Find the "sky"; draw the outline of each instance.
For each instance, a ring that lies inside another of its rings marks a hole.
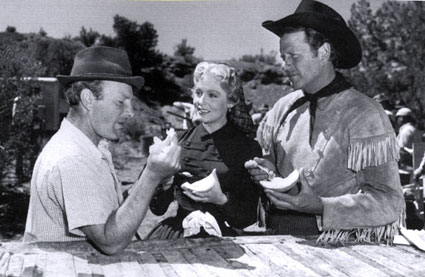
[[[266,20],[277,20],[294,12],[301,0],[164,0],[160,1],[150,0],[0,0],[0,31],[5,30],[7,26],[13,26],[21,33],[37,32],[42,28],[47,32],[48,36],[59,38],[69,35],[73,37],[77,36],[82,26],[95,30],[102,34],[113,35],[112,23],[114,15],[118,14],[141,24],[146,21],[152,23],[158,34],[158,48],[162,53],[173,54],[175,45],[185,38],[190,46],[195,47],[195,56],[210,60],[221,60],[240,57],[245,54],[260,54],[262,49],[265,54],[278,50],[278,39],[275,35],[261,27],[261,23]],[[348,21],[351,5],[358,0],[322,0],[322,2],[334,8]],[[385,0],[369,0],[373,9],[380,7]]]

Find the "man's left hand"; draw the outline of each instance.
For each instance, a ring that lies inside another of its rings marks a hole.
[[[266,194],[275,207],[282,210],[291,210],[313,214],[319,215],[323,215],[323,204],[321,198],[313,191],[304,178],[304,174],[300,174],[300,178],[301,188],[300,192],[294,196],[287,193],[279,192],[275,190],[267,189],[264,190]]]

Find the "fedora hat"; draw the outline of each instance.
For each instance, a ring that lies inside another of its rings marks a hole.
[[[132,76],[132,72],[127,53],[123,50],[110,47],[96,46],[83,49],[76,54],[70,75],[58,75],[57,78],[60,84],[66,87],[70,84],[77,81],[100,80],[106,80],[120,82],[128,84],[138,89],[142,87],[144,83],[143,77],[139,76]]]
[[[329,40],[334,48],[337,60],[336,68],[348,69],[355,66],[361,61],[361,52],[362,52],[360,44],[354,33],[350,30],[342,17],[334,10],[321,2],[309,0],[302,0],[294,13],[279,20],[275,21],[268,20],[262,23],[263,27],[281,37],[284,33],[284,28],[291,26],[300,26],[310,28],[320,33]]]

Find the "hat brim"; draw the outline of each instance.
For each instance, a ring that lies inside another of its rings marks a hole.
[[[103,80],[114,81],[118,82],[125,83],[132,86],[138,90],[141,89],[144,83],[144,78],[140,76],[127,77],[125,76],[118,76],[102,74],[96,75],[98,74],[92,74],[94,75],[73,76],[63,75],[59,75],[56,77],[58,81],[62,86],[66,87],[70,85],[71,83],[79,81]]]
[[[282,36],[285,28],[291,26],[300,26],[314,29],[329,39],[335,49],[338,62],[336,66],[337,68],[348,69],[356,66],[361,60],[362,51],[360,43],[352,31],[343,23],[328,16],[312,12],[305,12],[303,13],[299,13],[293,14],[276,21],[267,21],[263,22],[262,26],[280,37]]]

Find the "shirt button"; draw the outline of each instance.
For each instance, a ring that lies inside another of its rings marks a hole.
[[[189,157],[185,157],[182,159],[186,162],[189,162],[190,160],[190,158]]]
[[[189,141],[187,141],[185,142],[184,143],[185,146],[190,146],[191,144],[191,142]]]

